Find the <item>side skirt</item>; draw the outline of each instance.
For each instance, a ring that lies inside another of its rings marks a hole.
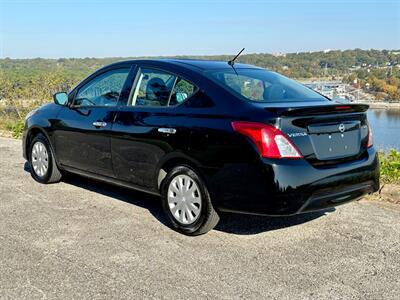
[[[131,183],[112,178],[97,174],[70,167],[63,165],[62,170],[88,178],[100,181],[119,186],[139,191],[158,196],[160,196],[159,192],[157,191],[151,190],[135,185]]]

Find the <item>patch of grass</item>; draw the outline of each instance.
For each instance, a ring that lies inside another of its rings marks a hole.
[[[24,127],[24,123],[25,117],[29,111],[30,111],[35,107],[39,105],[34,105],[24,106],[20,104],[11,103],[11,105],[0,107],[0,130],[11,134],[12,137],[16,138],[20,138],[22,135]]]
[[[386,153],[381,152],[379,153],[380,165],[381,181],[384,183],[393,183],[400,184],[400,152],[394,149],[393,149]]]
[[[14,138],[18,138],[21,137],[23,128],[23,121],[18,118],[18,117],[6,114],[4,112],[0,111],[0,131],[2,131],[10,133]],[[22,122],[22,129],[20,129],[21,125]]]
[[[13,137],[16,138],[21,138],[23,133],[24,125],[24,121],[20,120],[15,120],[15,121],[7,123],[5,127],[6,130],[10,131]]]

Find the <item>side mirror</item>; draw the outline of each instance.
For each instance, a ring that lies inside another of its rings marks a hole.
[[[54,102],[59,105],[65,106],[68,102],[68,97],[67,93],[63,92],[59,92],[55,94],[54,93],[53,98]]]

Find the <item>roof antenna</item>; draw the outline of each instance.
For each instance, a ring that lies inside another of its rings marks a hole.
[[[235,61],[245,49],[244,47],[233,59],[228,61],[228,64],[231,66],[233,66],[235,62]]]

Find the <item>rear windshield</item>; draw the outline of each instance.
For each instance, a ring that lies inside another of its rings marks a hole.
[[[278,74],[274,72],[261,69],[235,69],[231,68],[231,69],[214,70],[205,72],[207,76],[235,94],[239,94],[247,100],[261,102],[276,102],[299,101],[316,101],[327,100],[326,98],[301,84],[284,76]]]

